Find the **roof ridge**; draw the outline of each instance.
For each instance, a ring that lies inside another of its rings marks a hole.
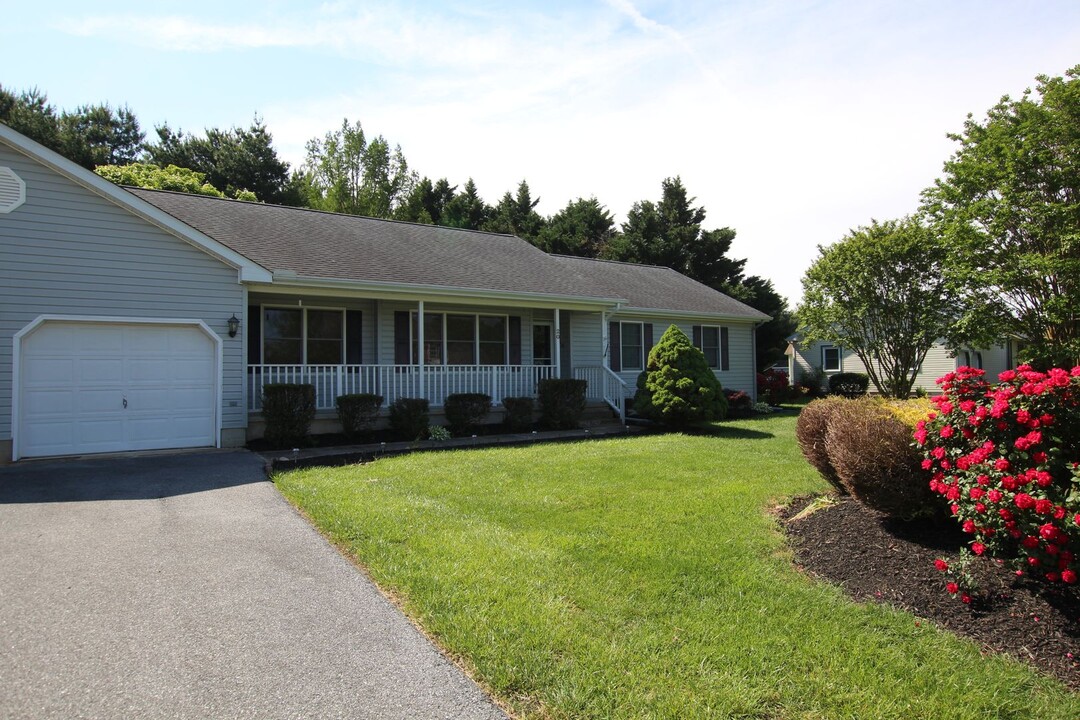
[[[289,211],[301,211],[329,216],[389,223],[400,225],[439,229],[517,239],[532,245],[525,239],[510,233],[506,233],[416,222],[323,210],[315,208],[284,205],[256,200],[254,201],[200,194],[181,191],[125,185],[119,185],[123,189],[129,191],[134,190],[196,198],[212,201],[220,201],[273,208]]]
[[[653,268],[678,272],[667,266],[658,265],[647,263],[640,263],[629,261],[623,261],[599,258],[592,258],[555,253],[548,253],[551,257],[585,261],[614,264],[631,266],[636,267]]]

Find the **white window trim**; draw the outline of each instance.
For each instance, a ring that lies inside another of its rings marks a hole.
[[[342,307],[275,304],[261,304],[260,309],[260,360],[265,362],[265,310],[270,309],[276,309],[297,310],[301,311],[301,329],[302,335],[301,340],[302,360],[301,365],[307,365],[308,324],[307,315],[307,310],[330,311],[339,311],[342,316],[342,341],[341,354],[337,365],[345,364],[348,333],[346,318],[346,308]],[[283,365],[291,365],[290,362]]]
[[[821,367],[823,373],[839,373],[843,371],[843,352],[841,346],[833,345],[821,345]],[[826,365],[826,350],[836,349],[837,353],[837,367],[834,369],[828,369]]]
[[[548,327],[548,332],[551,357],[547,358],[551,361],[541,366],[550,366],[554,365],[554,344],[555,342],[553,324],[551,321],[533,321],[532,327]],[[535,367],[537,365],[536,361],[537,357],[535,345],[535,337],[531,339],[532,362]]]
[[[474,338],[473,342],[474,359],[480,361],[479,317],[495,317],[504,319],[504,349],[502,366],[508,366],[510,349],[509,336],[509,315],[496,313],[440,311],[430,312],[425,311],[423,316],[440,315],[442,322],[442,366],[448,366],[447,329],[447,315],[473,316]],[[417,359],[412,356],[414,343],[418,340],[414,320],[419,314],[417,310],[411,310],[409,314],[409,346],[410,364],[417,365]],[[451,367],[479,367],[479,361],[470,365],[455,365]],[[430,342],[426,337],[425,343]],[[417,352],[421,351],[417,347]]]
[[[644,321],[620,321],[620,364],[622,371],[640,371],[646,369],[647,352],[645,348],[644,325]],[[635,325],[639,326],[640,330],[639,334],[641,350],[639,354],[639,366],[635,368],[627,368],[626,355],[624,351],[625,344],[624,343],[625,334],[622,327],[626,325]]]

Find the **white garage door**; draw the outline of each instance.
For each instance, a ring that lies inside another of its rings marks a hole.
[[[183,325],[46,321],[21,338],[18,455],[32,457],[171,448],[211,446],[216,444],[217,375],[216,344],[198,325]]]

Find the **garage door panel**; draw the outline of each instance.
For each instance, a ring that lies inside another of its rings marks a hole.
[[[75,360],[68,358],[44,358],[43,357],[26,357],[22,365],[21,372],[23,380],[27,387],[42,385],[53,388],[58,382],[69,385],[75,377]]]
[[[170,369],[171,363],[168,358],[132,358],[127,361],[126,370],[126,379],[135,382],[151,382],[165,384],[170,383]]]
[[[218,367],[216,343],[197,327],[142,324],[121,325],[87,322],[48,321],[24,336],[21,345],[19,455],[28,457],[132,450],[215,446],[218,406]]]
[[[24,393],[24,402],[30,417],[43,418],[60,415],[67,419],[74,410],[74,392],[62,390],[35,390]]]
[[[113,383],[119,383],[123,381],[124,375],[124,364],[122,358],[118,357],[109,358],[82,358],[78,360],[77,369],[77,375],[80,385],[108,382]]]

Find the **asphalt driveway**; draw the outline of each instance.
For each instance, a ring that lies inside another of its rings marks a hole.
[[[450,663],[355,569],[294,511],[263,476],[261,460],[247,452],[219,452],[45,463],[0,468],[0,717],[487,718],[504,717],[471,680]]]

